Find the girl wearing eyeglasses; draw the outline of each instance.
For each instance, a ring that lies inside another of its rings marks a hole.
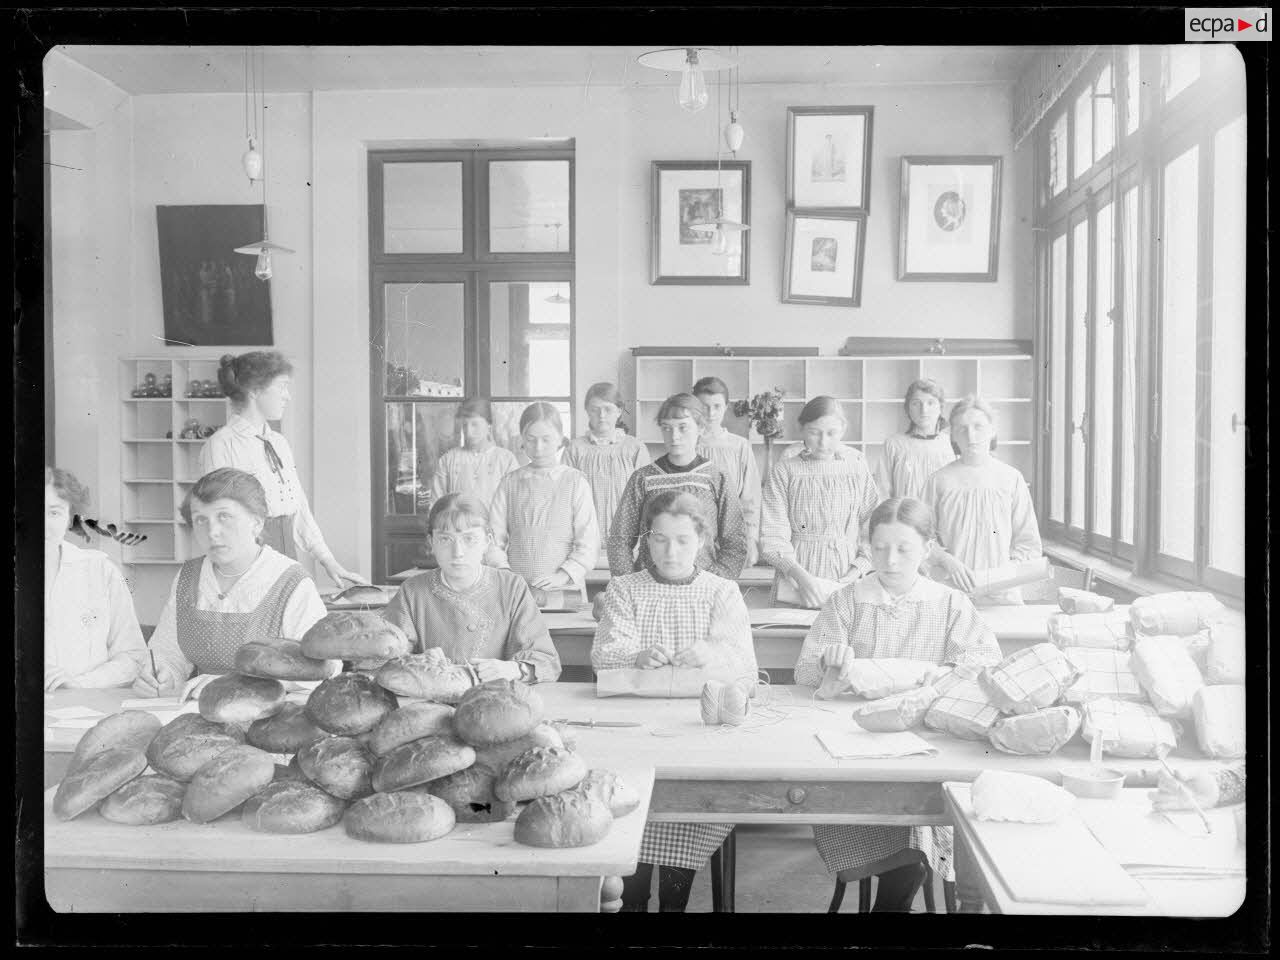
[[[428,516],[429,545],[439,567],[409,578],[381,616],[405,631],[416,653],[439,647],[453,663],[471,663],[481,680],[518,679],[529,683],[556,681],[562,669],[559,658],[526,580],[510,570],[483,565],[484,554],[492,543],[487,508],[475,496],[448,493],[434,503]]]

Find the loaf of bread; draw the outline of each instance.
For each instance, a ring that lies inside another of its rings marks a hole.
[[[425,737],[394,748],[375,762],[372,775],[373,790],[377,792],[391,792],[435,780],[471,766],[476,760],[475,750],[451,735]]]
[[[637,808],[640,803],[639,793],[612,771],[604,769],[590,769],[577,788],[591,793],[606,804],[614,818],[625,816]]]
[[[377,670],[376,678],[380,685],[398,695],[424,699],[446,704],[456,704],[465,693],[479,681],[471,665],[451,663],[439,648],[430,648],[422,653],[412,654],[388,661]]]
[[[1218,599],[1208,592],[1194,592],[1173,591],[1135,598],[1129,609],[1130,620],[1135,634],[1183,636],[1193,634],[1222,619],[1226,609]]]
[[[189,781],[198,770],[225,750],[244,742],[244,735],[238,728],[209,720],[198,714],[181,714],[162,727],[147,747],[146,759],[155,770],[181,781]]]
[[[398,703],[394,695],[380,686],[367,674],[348,672],[323,681],[309,696],[306,705],[307,714],[322,729],[341,736],[352,736],[372,730],[386,716],[397,708]]]
[[[503,772],[510,762],[518,756],[535,747],[571,747],[564,739],[562,730],[551,724],[544,722],[539,724],[525,736],[512,740],[476,749],[477,763],[483,764],[498,773]]]
[[[352,800],[367,796],[373,792],[371,781],[373,758],[362,744],[349,737],[330,737],[313,741],[299,750],[295,757],[301,770],[308,780],[333,796],[346,800]]]
[[[337,611],[329,613],[314,624],[303,636],[301,644],[303,654],[313,659],[326,660],[388,660],[409,654],[410,644],[402,629],[370,611]]]
[[[516,811],[515,802],[498,800],[493,791],[497,775],[494,770],[477,762],[469,767],[442,778],[431,781],[425,785],[426,791],[448,802],[453,808],[458,822],[498,822],[506,819]]]
[[[265,788],[274,778],[275,764],[270,754],[243,743],[224,751],[197,771],[188,785],[183,800],[182,813],[187,820],[197,823],[209,822],[231,811]]]
[[[342,668],[339,660],[317,660],[304,656],[300,642],[290,640],[281,640],[275,643],[250,642],[243,645],[235,652],[234,667],[237,672],[249,676],[296,681],[321,681],[335,674]]]
[[[77,767],[70,769],[56,790],[52,805],[53,812],[59,819],[69,820],[81,814],[130,781],[142,774],[148,764],[145,755],[139,749],[117,748],[101,752]]]
[[[453,722],[455,731],[461,739],[475,747],[482,747],[517,739],[530,733],[542,719],[543,709],[541,699],[533,689],[519,681],[497,680],[481,684],[468,691],[458,703]]]
[[[439,703],[421,701],[406,704],[386,715],[370,733],[367,745],[376,756],[384,755],[396,747],[424,737],[452,733],[451,721],[454,711],[452,707]]]
[[[149,712],[138,710],[128,710],[106,716],[99,721],[82,736],[75,747],[68,769],[72,770],[96,756],[110,749],[123,749],[144,751],[162,728],[160,720]]]
[[[399,843],[410,843],[434,840],[449,833],[457,821],[452,807],[441,799],[421,790],[407,790],[394,793],[377,793],[356,802],[348,809],[343,822],[347,834],[356,839],[368,842]]]
[[[356,584],[333,596],[331,602],[336,603],[347,603],[381,607],[389,603],[392,598],[391,594],[377,586],[364,584]]]
[[[868,702],[855,709],[853,719],[861,728],[874,732],[902,732],[922,723],[927,711],[940,694],[932,684]]]
[[[562,748],[534,747],[513,759],[501,773],[495,786],[495,794],[500,800],[524,801],[559,793],[577,786],[586,776],[586,765],[577,754]]]
[[[104,818],[120,824],[144,826],[169,822],[180,818],[186,785],[178,780],[160,774],[148,774],[129,781],[105,798],[99,806],[99,812]]]
[[[337,823],[342,817],[348,805],[345,801],[329,794],[313,784],[298,780],[276,780],[245,802],[241,811],[241,820],[247,826],[257,831],[279,834],[305,834],[325,829]]]
[[[1204,680],[1192,657],[1188,652],[1186,643],[1181,636],[1140,636],[1134,643],[1130,664],[1133,673],[1159,715],[1183,718],[1191,717],[1193,695],[1204,685]]]
[[[546,848],[566,848],[587,846],[597,843],[607,835],[613,820],[609,807],[592,792],[572,789],[534,800],[519,814],[514,827],[514,839],[521,844]]]
[[[298,765],[296,755],[290,758],[287,764],[276,763],[273,782],[277,782],[285,780],[296,780],[306,782],[310,782]]]
[[[232,673],[215,678],[201,689],[198,700],[200,715],[215,722],[234,724],[245,727],[257,720],[272,716],[280,711],[285,701],[285,689],[279,680]]]
[[[330,735],[311,720],[302,704],[286,702],[280,712],[273,716],[256,721],[247,729],[246,740],[249,744],[271,753],[284,754],[296,753],[299,749],[312,741]]]

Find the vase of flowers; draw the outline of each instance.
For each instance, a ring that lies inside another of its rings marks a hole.
[[[782,436],[784,410],[782,401],[785,394],[783,388],[775,386],[772,390],[763,391],[746,400],[734,401],[733,412],[736,416],[747,418],[752,426],[765,442],[765,475],[767,476],[772,464],[774,441]]]

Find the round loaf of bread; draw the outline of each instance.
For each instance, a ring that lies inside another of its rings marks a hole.
[[[551,724],[544,722],[539,724],[525,736],[509,741],[477,749],[477,763],[482,763],[501,775],[510,762],[518,756],[535,747],[567,747],[560,730]]]
[[[277,782],[287,780],[294,780],[306,782],[310,782],[297,764],[296,755],[290,759],[289,764],[276,763],[273,778],[273,782]]]
[[[438,648],[431,648],[423,653],[404,656],[387,662],[378,669],[376,679],[381,686],[399,695],[418,698],[446,704],[455,704],[478,682],[474,670],[468,665],[450,663]]]
[[[373,611],[352,610],[330,612],[314,624],[304,635],[301,641],[302,653],[308,657],[321,660],[387,660],[406,655],[410,650],[410,643],[402,630]]]
[[[186,785],[180,781],[163,775],[149,774],[130,781],[105,798],[99,806],[99,812],[104,818],[120,824],[145,826],[169,822],[180,818]]]
[[[81,814],[125,784],[142,774],[148,764],[142,750],[121,748],[103,751],[74,769],[70,769],[56,790],[52,805],[53,812],[59,819],[69,820]]]
[[[331,602],[357,604],[382,607],[389,603],[392,598],[391,594],[379,587],[365,584],[356,584],[333,596]]]
[[[335,674],[342,668],[339,660],[317,660],[304,656],[300,642],[290,640],[281,640],[275,643],[252,642],[243,644],[236,652],[234,662],[235,670],[241,674],[255,677],[297,681],[321,681]]]
[[[210,822],[234,809],[266,787],[274,778],[275,764],[270,755],[252,746],[242,744],[227,749],[198,770],[188,785],[183,800],[182,813],[187,820],[198,823]]]
[[[612,771],[603,769],[590,769],[579,785],[579,789],[592,793],[605,803],[614,818],[625,816],[641,805],[639,793]]]
[[[577,754],[563,748],[549,747],[534,747],[513,759],[501,773],[495,785],[495,795],[502,800],[514,801],[531,800],[568,790],[580,784],[587,772],[584,762]]]
[[[234,724],[245,727],[257,720],[272,716],[280,711],[285,701],[285,690],[279,680],[246,676],[235,672],[215,678],[201,689],[198,700],[200,715],[215,722]]]
[[[395,710],[398,704],[394,695],[381,687],[366,674],[346,672],[324,681],[311,692],[306,703],[306,714],[322,729],[341,736],[353,736],[370,731],[388,714]]]
[[[329,736],[327,732],[316,725],[307,714],[304,705],[286,702],[278,714],[253,722],[247,730],[246,739],[249,744],[271,753],[292,754],[314,740]]]
[[[394,748],[375,762],[372,777],[373,789],[377,792],[392,792],[441,778],[471,766],[476,760],[475,750],[451,735],[425,737]]]
[[[344,818],[344,827],[348,836],[368,842],[410,843],[434,840],[449,833],[457,822],[454,811],[448,803],[423,791],[409,790],[393,793],[376,793],[351,805]]]
[[[178,715],[162,728],[147,747],[146,759],[155,770],[181,781],[189,781],[198,770],[225,750],[244,742],[244,735],[238,728],[211,721],[196,713]]]
[[[517,809],[514,802],[497,800],[493,790],[497,775],[492,769],[477,762],[471,766],[448,776],[425,784],[426,791],[448,802],[453,808],[458,822],[498,822],[506,819]]]
[[[514,838],[518,843],[542,848],[564,848],[588,846],[598,842],[606,836],[612,824],[613,818],[606,804],[592,793],[580,790],[569,790],[536,799],[521,811],[514,826]]]
[[[77,743],[68,768],[70,770],[110,749],[124,749],[144,751],[162,728],[160,720],[150,712],[139,710],[126,710],[104,717],[85,733]]]
[[[276,780],[245,802],[241,811],[241,820],[247,826],[257,831],[280,834],[302,834],[315,832],[329,827],[341,820],[348,804],[310,783],[298,780]]]
[[[371,777],[373,758],[361,743],[350,737],[329,737],[314,741],[300,749],[295,756],[300,769],[309,781],[336,797],[346,800],[353,800],[372,794]]]
[[[519,681],[498,680],[484,683],[470,689],[458,703],[453,721],[455,731],[461,739],[475,747],[482,747],[517,739],[530,733],[542,719],[543,707],[540,697],[527,685]]]
[[[368,744],[371,751],[378,756],[384,755],[396,747],[427,736],[451,733],[451,721],[454,711],[452,707],[439,703],[422,701],[407,704],[386,715],[371,732]]]

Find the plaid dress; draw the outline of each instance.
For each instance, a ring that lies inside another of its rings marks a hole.
[[[757,668],[748,613],[740,591],[734,582],[699,569],[689,580],[664,580],[650,570],[614,577],[606,590],[604,608],[592,649],[592,666],[597,670],[633,666],[637,654],[656,645],[674,655],[704,639],[716,650],[733,672],[754,680]],[[639,855],[639,861],[696,870],[718,849],[734,824],[655,823],[646,823]]]
[[[949,433],[943,432],[932,437],[926,438],[904,433],[894,434],[886,438],[875,474],[876,484],[882,498],[907,497],[923,499],[926,482],[935,471],[955,460],[956,454],[952,448]]]
[[[584,477],[575,469],[557,463],[547,469],[527,465],[503,477],[490,507],[490,519],[495,544],[485,561],[497,566],[508,566],[528,582],[563,569],[580,589],[587,570],[594,568],[598,553],[600,540],[590,489]]]
[[[449,493],[467,494],[475,497],[488,506],[492,501],[502,479],[508,474],[515,471],[519,465],[514,453],[504,447],[492,443],[477,453],[462,447],[450,448],[440,457],[433,476],[431,489],[432,501],[437,500]]]
[[[703,434],[698,445],[698,454],[712,461],[729,479],[732,487],[740,501],[748,547],[746,566],[754,565],[758,557],[758,546],[762,484],[754,452],[750,442],[747,438],[723,429],[719,436],[713,438]]]
[[[762,559],[777,569],[771,599],[776,601],[778,580],[798,566],[815,576],[839,582],[872,569],[865,533],[868,518],[881,499],[863,454],[849,448],[840,448],[831,459],[818,459],[803,449],[797,456],[778,459],[766,481],[763,494],[760,544]]]
[[[607,538],[612,520],[628,480],[635,470],[650,463],[651,459],[646,444],[616,428],[613,440],[601,441],[589,434],[574,439],[563,453],[562,463],[582,472],[590,487],[601,536]]]
[[[991,665],[1002,659],[996,639],[965,594],[923,577],[902,597],[891,597],[876,578],[871,575],[841,589],[826,602],[805,639],[795,669],[795,683],[815,687],[823,678],[819,659],[826,648],[846,644],[856,658],[912,658],[940,664]],[[815,841],[821,858],[830,872],[870,865],[907,848],[920,850],[934,870],[953,880],[951,828],[821,825],[814,827]]]

